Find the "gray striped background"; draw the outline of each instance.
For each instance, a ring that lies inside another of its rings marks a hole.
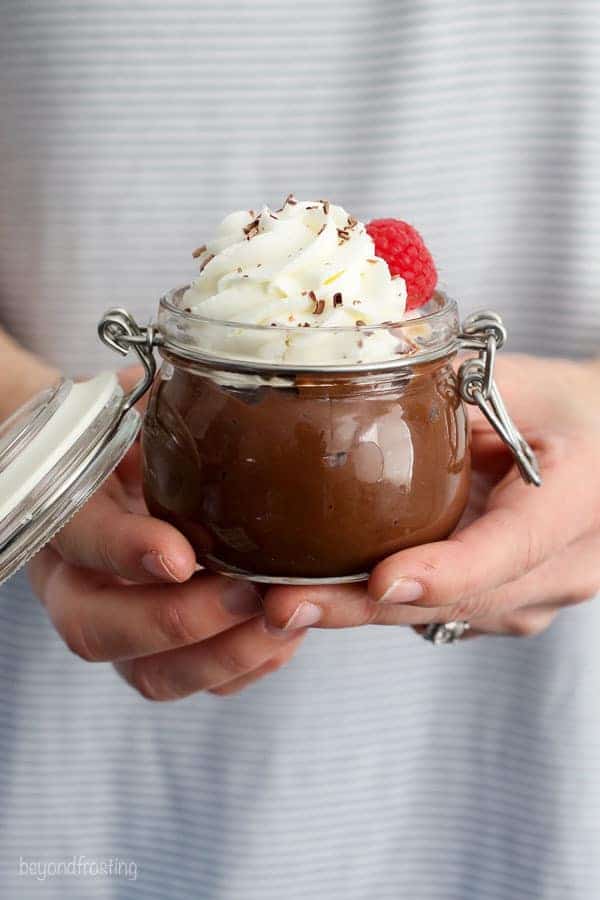
[[[362,218],[396,214],[420,226],[438,261],[443,282],[465,309],[490,304],[506,314],[514,349],[574,355],[596,354],[600,343],[600,75],[598,2],[543,0],[345,0],[184,2],[3,0],[0,11],[0,321],[25,342],[78,375],[115,362],[95,341],[95,321],[108,305],[126,305],[147,319],[160,292],[193,274],[189,252],[229,209],[278,201],[291,190],[304,197],[329,196]],[[3,589],[0,609],[0,897],[274,900],[317,897],[368,900],[596,900],[600,887],[600,730],[596,708],[600,676],[595,637],[600,615],[595,604],[565,613],[549,632],[535,641],[487,640],[439,653],[402,630],[374,628],[332,634],[313,632],[291,667],[228,702],[202,695],[176,705],[153,707],[132,694],[106,666],[89,666],[67,655],[20,576]],[[136,860],[138,881],[51,879],[43,883],[18,875],[18,859],[57,860],[75,855]]]

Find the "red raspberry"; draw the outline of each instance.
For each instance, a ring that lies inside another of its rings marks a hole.
[[[414,309],[424,304],[431,298],[437,282],[437,272],[432,258],[419,233],[409,224],[403,221],[391,218],[374,220],[367,225],[366,230],[374,241],[376,255],[386,260],[392,276],[399,275],[405,280],[407,289],[407,310]]]

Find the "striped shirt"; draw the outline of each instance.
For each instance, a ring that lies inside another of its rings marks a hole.
[[[292,190],[300,197],[329,197],[362,219],[395,214],[419,226],[439,264],[441,280],[466,311],[485,304],[504,313],[514,350],[588,357],[600,347],[600,9],[594,0],[303,0],[177,0],[161,4],[153,0],[4,0],[0,10],[0,322],[25,344],[75,375],[115,364],[95,338],[95,322],[107,306],[127,306],[144,321],[153,313],[159,292],[192,276],[190,253],[230,209],[277,203]],[[598,604],[565,611],[550,630],[532,642],[498,637],[436,651],[407,630],[374,627],[336,632],[313,631],[290,667],[226,701],[202,694],[176,704],[153,706],[134,694],[107,665],[91,666],[68,654],[20,574],[1,589],[0,612],[0,895],[10,898],[210,900],[368,900],[597,900],[600,882],[600,724],[594,710],[600,688]],[[54,871],[72,858],[124,863],[113,875]]]

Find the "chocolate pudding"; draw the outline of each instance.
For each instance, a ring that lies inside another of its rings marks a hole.
[[[270,386],[254,376],[237,375],[168,357],[150,397],[143,435],[145,500],[151,513],[174,524],[191,540],[200,563],[210,568],[268,576],[315,578],[351,576],[366,572],[391,553],[407,547],[445,538],[455,527],[466,505],[469,481],[468,423],[449,358],[384,373],[316,374],[297,376],[286,385]]]

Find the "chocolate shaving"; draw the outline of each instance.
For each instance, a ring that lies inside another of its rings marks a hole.
[[[366,324],[365,320],[359,319],[355,323],[357,327],[365,326]]]
[[[192,253],[192,258],[197,258],[205,253],[207,249],[206,245],[202,245],[194,250]]]
[[[352,303],[353,306],[357,306],[361,305],[361,301],[359,300],[353,300]]]
[[[188,314],[192,312],[192,311],[191,307],[187,306],[183,308],[183,311]]]
[[[342,294],[341,292],[337,292],[333,294],[333,304],[334,308],[339,307],[343,305],[343,299]]]
[[[368,263],[376,265],[378,261],[377,259],[368,258],[367,261]]]
[[[259,233],[259,225],[260,221],[258,216],[242,229],[246,237],[248,241]]]
[[[308,295],[313,304],[313,314],[318,315],[322,314],[325,308],[325,300],[321,299],[318,299],[314,291],[312,290],[308,292]]]
[[[321,235],[323,231],[324,231],[326,227],[326,223],[324,223],[321,227],[317,233],[317,236]]]
[[[284,206],[288,204],[291,205],[296,205],[298,201],[296,199],[293,193],[290,193],[284,202]]]
[[[322,200],[323,208],[323,212],[327,215],[329,214],[330,208],[330,201],[328,200],[324,200],[323,202]]]
[[[352,216],[348,216],[348,222],[347,227],[350,229],[354,228],[358,223],[358,220]]]
[[[201,273],[211,260],[215,258],[213,254],[209,254],[201,263],[199,271],[200,271]]]

